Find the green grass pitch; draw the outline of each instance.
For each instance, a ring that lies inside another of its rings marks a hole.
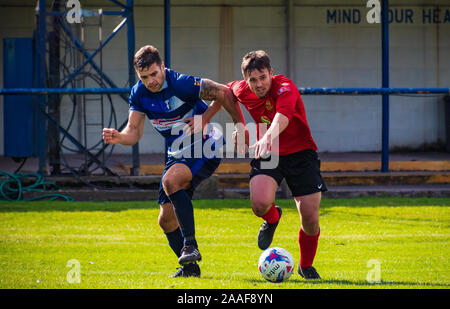
[[[202,278],[168,278],[176,271],[177,261],[157,223],[159,207],[155,202],[38,202],[0,203],[0,288],[151,288],[254,289],[355,288],[450,288],[449,246],[450,232],[450,198],[356,198],[352,199],[322,199],[320,214],[321,235],[314,265],[322,277],[321,281],[307,282],[295,272],[288,281],[276,284],[265,281],[258,272],[257,263],[261,251],[257,248],[256,239],[261,220],[252,213],[248,200],[194,200],[196,233],[203,259],[201,264]],[[271,246],[280,246],[291,252],[297,265],[299,260],[298,233],[300,225],[298,213],[292,200],[277,200],[283,210],[283,215]]]

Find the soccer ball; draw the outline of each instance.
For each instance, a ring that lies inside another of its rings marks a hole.
[[[263,278],[271,282],[281,282],[286,280],[292,275],[294,268],[294,261],[292,255],[286,250],[282,248],[278,247],[273,247],[265,250],[261,255],[258,262],[259,270]]]

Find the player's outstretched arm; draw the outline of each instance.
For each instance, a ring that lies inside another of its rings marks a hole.
[[[131,146],[137,143],[142,136],[145,122],[145,115],[141,113],[134,111],[130,111],[127,126],[120,132],[113,128],[104,128],[102,134],[103,140],[108,144],[120,144],[124,145]]]
[[[250,146],[249,149],[255,149],[255,158],[258,159],[262,157],[271,152],[278,153],[278,149],[274,149],[273,145],[273,141],[285,130],[289,123],[289,118],[281,113],[277,112],[269,128],[261,139],[258,140],[255,144]]]
[[[207,110],[201,115],[197,115],[186,119],[187,126],[185,130],[186,134],[193,134],[198,132],[202,130],[202,134],[205,139],[206,135],[206,131],[207,125],[211,120],[214,116],[218,112],[222,109],[222,106],[216,101],[212,101]]]
[[[245,120],[239,103],[230,88],[226,86],[207,79],[203,79],[200,94],[200,98],[207,100],[214,100],[214,104],[218,103],[225,108],[231,117],[235,125],[235,131],[233,134],[233,138],[237,147],[237,151],[242,154],[245,154],[246,145],[248,145],[248,133],[245,127]]]

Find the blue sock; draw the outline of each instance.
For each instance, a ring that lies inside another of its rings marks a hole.
[[[184,245],[187,246],[191,245],[198,246],[195,238],[195,229],[194,218],[193,207],[191,199],[187,193],[182,189],[168,196],[172,203],[174,207],[176,216],[178,220],[184,240]]]
[[[183,247],[184,243],[184,239],[181,232],[180,228],[178,227],[177,229],[172,232],[166,233],[165,234],[168,240],[169,244],[169,245],[176,255],[179,257],[181,256],[181,251]]]

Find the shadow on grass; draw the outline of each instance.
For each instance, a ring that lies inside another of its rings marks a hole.
[[[415,282],[393,281],[388,281],[377,283],[370,283],[366,281],[355,281],[338,279],[334,280],[331,279],[327,280],[324,279],[320,280],[307,280],[294,278],[290,278],[286,283],[295,283],[300,285],[299,288],[301,288],[301,285],[317,285],[317,288],[322,288],[319,286],[323,285],[323,288],[332,288],[350,288],[355,287],[376,289],[379,288],[392,288],[396,286],[401,289],[409,287],[414,288],[424,288],[429,287],[431,288],[436,287],[449,288],[450,284],[434,283],[419,283]],[[246,280],[253,284],[261,284],[261,281],[254,279]],[[274,283],[277,288],[283,288],[283,284],[279,284]],[[348,286],[350,287],[343,287]]]

